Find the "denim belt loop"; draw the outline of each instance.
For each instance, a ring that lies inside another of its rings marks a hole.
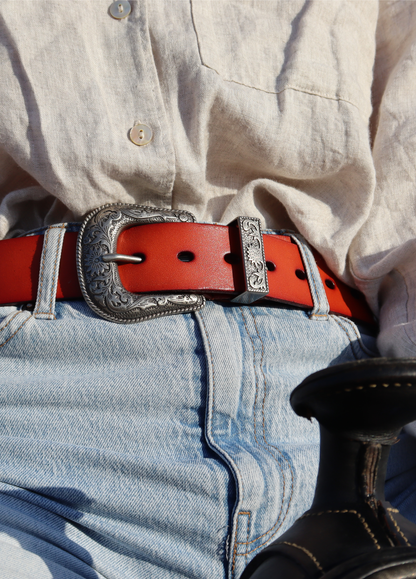
[[[291,237],[298,246],[302,257],[313,301],[313,308],[309,313],[310,319],[321,321],[327,321],[330,308],[325,289],[312,252],[308,244],[301,234],[291,234]]]
[[[42,252],[36,303],[33,313],[34,318],[51,320],[55,319],[55,307],[59,268],[63,242],[66,229],[66,223],[49,227],[45,232]]]

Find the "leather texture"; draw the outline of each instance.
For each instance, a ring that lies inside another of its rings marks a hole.
[[[385,475],[390,446],[395,443],[402,426],[416,418],[416,360],[372,359],[335,366],[312,375],[292,392],[291,404],[298,415],[319,419],[321,434],[320,464],[315,495],[311,509],[298,519],[291,528],[252,561],[243,574],[242,579],[362,579],[369,577],[376,579],[404,579],[416,576],[416,526],[405,518],[384,499]]]
[[[245,291],[244,278],[238,229],[233,226],[191,223],[165,223],[134,226],[122,232],[119,237],[117,251],[128,255],[141,254],[146,257],[142,264],[123,264],[118,266],[121,281],[129,292],[142,293],[189,291],[205,295],[209,299],[229,300]],[[37,286],[44,235],[37,235],[0,241],[0,258],[2,265],[2,283],[0,289],[0,305],[33,302],[36,297]],[[297,306],[306,310],[314,307],[308,281],[299,278],[296,272],[304,271],[302,259],[297,245],[289,237],[263,233],[266,260],[269,264],[268,278],[270,291],[266,300]],[[319,272],[325,287],[331,312],[374,325],[374,319],[362,295],[335,278],[319,255],[315,255]],[[77,233],[67,232],[64,239],[57,290],[57,299],[82,298],[76,271],[76,245]],[[183,262],[177,256],[182,252],[191,252],[195,258],[189,262]]]

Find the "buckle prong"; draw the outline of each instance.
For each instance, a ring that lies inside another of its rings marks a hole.
[[[101,259],[105,263],[113,262],[120,263],[127,263],[138,264],[143,262],[145,258],[138,256],[132,256],[124,254],[112,253],[108,253],[110,254],[103,255]]]

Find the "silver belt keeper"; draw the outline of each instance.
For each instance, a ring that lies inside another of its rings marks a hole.
[[[263,238],[261,231],[260,219],[246,216],[239,216],[234,223],[238,226],[242,257],[245,286],[245,291],[231,300],[233,303],[250,304],[266,296],[269,292],[269,288],[267,274],[267,268],[264,251]]]

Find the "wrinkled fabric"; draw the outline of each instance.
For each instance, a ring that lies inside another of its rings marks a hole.
[[[345,0],[179,0],[132,1],[132,14],[120,21],[109,15],[110,0],[3,0],[0,9],[0,56],[2,80],[0,88],[0,238],[14,236],[46,224],[80,219],[87,211],[107,202],[127,202],[191,210],[199,220],[227,223],[241,214],[260,217],[266,227],[295,229],[321,253],[335,274],[364,292],[381,325],[379,344],[382,355],[415,355],[415,198],[416,110],[414,103],[416,68],[416,3],[409,1]],[[129,130],[140,121],[153,129],[153,139],[146,147],[138,147],[129,140]]]

